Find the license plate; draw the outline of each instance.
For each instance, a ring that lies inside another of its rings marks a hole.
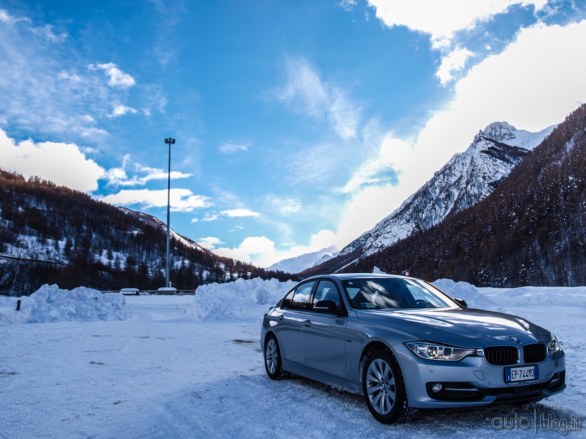
[[[530,365],[532,366],[511,367],[505,368],[505,381],[508,383],[515,382],[528,381],[535,380],[539,378],[538,373],[538,365]]]

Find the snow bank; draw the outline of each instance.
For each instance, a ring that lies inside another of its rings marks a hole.
[[[195,317],[202,320],[217,321],[260,321],[267,309],[279,300],[296,284],[292,281],[282,282],[275,279],[267,280],[256,278],[248,280],[239,279],[234,282],[220,284],[214,283],[201,286],[197,288],[192,311]]]
[[[84,287],[79,287],[72,290],[64,290],[55,285],[44,285],[29,297],[21,297],[21,309],[18,313],[15,309],[16,301],[13,297],[0,303],[0,323],[33,323],[67,321],[123,320],[132,316],[132,312],[127,308],[124,296],[118,293],[110,293],[102,294],[100,291]]]
[[[450,279],[439,279],[431,283],[436,287],[453,298],[457,298],[464,299],[470,308],[477,308],[481,309],[494,310],[497,308],[497,304],[492,300],[483,294],[473,285],[464,281],[457,282]]]
[[[527,306],[549,306],[566,305],[570,304],[577,307],[586,307],[586,287],[546,287],[527,286],[523,287],[505,289],[501,288],[479,288],[480,293],[486,296],[491,297],[508,306],[516,306],[520,307]]]

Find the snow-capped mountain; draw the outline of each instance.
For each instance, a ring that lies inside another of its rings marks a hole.
[[[287,273],[297,273],[314,266],[322,263],[338,255],[338,250],[336,246],[331,246],[321,250],[282,260],[272,265],[267,269],[272,270],[278,270]]]
[[[375,253],[419,231],[424,231],[438,224],[450,215],[468,208],[486,198],[523,158],[528,151],[536,147],[553,130],[553,126],[535,133],[517,129],[506,122],[494,122],[478,133],[466,151],[456,155],[420,189],[410,197],[397,209],[370,230],[348,245],[340,252],[340,256],[346,256],[356,252],[359,258]]]

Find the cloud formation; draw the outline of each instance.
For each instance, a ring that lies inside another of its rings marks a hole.
[[[288,105],[289,107],[307,117],[317,120],[326,120],[334,133],[343,140],[353,139],[357,133],[357,129],[360,118],[360,108],[349,100],[345,93],[340,87],[322,80],[306,59],[299,57],[295,58],[291,57],[286,60],[286,84],[277,93],[277,98]]]
[[[124,72],[115,64],[110,62],[110,63],[91,64],[87,67],[91,70],[101,70],[105,73],[108,78],[108,83],[111,87],[120,88],[128,88],[134,86],[136,83],[135,79],[129,74]]]
[[[120,167],[109,168],[104,174],[104,178],[107,182],[107,185],[115,187],[118,186],[142,186],[151,181],[162,180],[166,180],[168,177],[167,171],[161,168],[156,168],[145,166],[139,163],[134,163],[134,170],[138,175],[129,176],[127,171],[132,157],[128,154],[123,157],[123,161]],[[173,180],[189,178],[193,174],[176,171],[171,171],[170,177]]]
[[[232,209],[220,211],[222,215],[232,218],[249,217],[257,218],[261,216],[259,213],[248,209],[244,209],[240,208],[241,209]]]
[[[69,143],[46,142],[36,143],[31,140],[26,140],[19,143],[8,137],[4,131],[0,128],[0,167],[5,170],[16,172],[26,177],[36,176],[70,188],[85,192],[90,192],[97,189],[99,180],[104,174],[104,169],[92,159],[88,158],[79,146]]]
[[[442,58],[440,66],[435,74],[440,80],[441,85],[445,86],[454,79],[456,73],[464,69],[468,60],[475,54],[466,48],[457,47],[452,51],[450,52]]]
[[[525,7],[532,6],[537,10],[541,9],[547,4],[547,0],[494,0],[486,1],[452,0],[443,1],[435,0],[369,0],[369,4],[375,9],[377,17],[390,28],[397,26],[405,26],[411,30],[424,33],[429,35],[434,49],[450,48],[455,34],[461,31],[472,29],[482,22],[486,22],[496,15],[504,12],[513,5],[517,5]]]
[[[134,108],[121,104],[115,104],[113,107],[112,111],[109,116],[113,118],[119,117],[128,114],[136,114],[137,110]]]
[[[2,52],[0,59],[0,94],[2,98],[0,124],[25,133],[44,134],[69,139],[83,138],[94,143],[104,140],[109,134],[98,124],[101,117],[111,118],[134,112],[130,106],[119,106],[121,94],[136,83],[135,79],[112,63],[88,65],[87,61],[80,59],[81,55],[71,51],[68,36],[49,25],[37,25],[27,17],[15,17],[5,10],[0,9],[0,45]]]
[[[253,144],[249,142],[239,143],[231,142],[227,142],[219,145],[218,149],[221,153],[226,154],[234,154],[234,153],[247,151]]]
[[[334,238],[334,233],[330,230],[324,229],[314,234],[310,237],[308,245],[298,245],[286,250],[277,250],[275,242],[265,236],[253,236],[245,238],[238,246],[231,248],[226,247],[216,248],[212,241],[208,238],[202,238],[207,239],[206,243],[212,242],[212,246],[208,248],[218,255],[241,260],[262,267],[267,267],[281,260],[307,253],[318,251],[330,246]],[[218,237],[211,239],[220,241]]]
[[[139,206],[143,209],[158,208],[167,206],[167,190],[134,189],[132,190],[122,190],[116,194],[112,194],[102,197],[101,201],[116,205],[129,206]],[[170,191],[170,202],[172,211],[181,212],[192,212],[197,209],[206,208],[214,205],[208,197],[201,195],[197,195],[188,189],[177,188]]]

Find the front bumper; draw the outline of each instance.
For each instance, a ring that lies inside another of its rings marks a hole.
[[[484,357],[468,357],[456,362],[444,362],[419,359],[404,345],[400,344],[393,347],[403,374],[407,395],[408,405],[413,408],[441,408],[482,406],[500,402],[520,402],[537,400],[561,392],[565,389],[565,356],[561,352],[555,360],[549,356],[537,364],[539,368],[539,379],[530,382],[506,383],[504,376],[504,366],[494,366],[487,363]],[[431,384],[442,384],[442,390],[434,392]]]

